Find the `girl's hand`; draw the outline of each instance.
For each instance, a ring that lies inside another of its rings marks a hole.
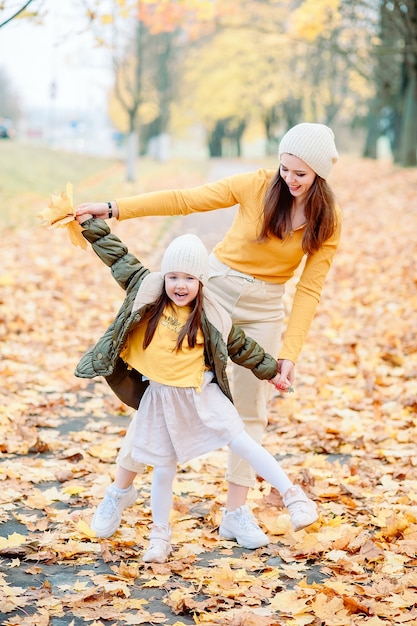
[[[282,375],[278,374],[274,378],[268,381],[271,385],[272,383],[276,389],[285,393],[289,392],[293,392],[294,390],[289,380],[287,379],[283,381],[281,376]]]
[[[82,224],[86,221],[94,217],[92,216],[94,215],[86,213],[84,214],[75,216],[76,221],[81,225]]]
[[[109,213],[110,209],[108,203],[109,202],[95,202],[93,203],[86,203],[79,205],[76,209],[76,213],[77,217],[83,215],[88,214],[97,218],[105,219],[109,219]],[[118,208],[116,202],[112,200],[111,204],[112,210],[112,216],[118,219],[119,213]]]
[[[275,386],[275,388],[283,392],[290,392],[294,391],[292,386],[294,381],[295,374],[294,373],[294,362],[287,360],[280,359],[277,361],[278,367],[278,372],[272,380],[268,381]]]

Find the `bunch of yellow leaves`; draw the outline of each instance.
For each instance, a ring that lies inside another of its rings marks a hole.
[[[65,227],[68,231],[71,242],[76,246],[86,249],[88,244],[82,235],[82,228],[75,218],[75,211],[73,205],[73,187],[71,183],[67,183],[65,192],[62,192],[59,196],[51,195],[48,206],[38,213],[38,218],[42,221],[42,225],[52,229]]]

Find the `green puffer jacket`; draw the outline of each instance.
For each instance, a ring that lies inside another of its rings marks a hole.
[[[135,301],[144,279],[150,272],[127,248],[116,235],[112,234],[106,222],[100,219],[91,219],[83,223],[83,236],[91,243],[94,250],[104,263],[111,268],[112,275],[118,283],[126,292],[126,297],[115,319],[97,343],[80,360],[74,373],[78,377],[85,378],[104,377],[116,395],[126,404],[136,409],[148,384],[147,380],[143,381],[140,373],[133,369],[129,369],[120,356],[128,336],[141,320],[147,308],[146,304],[137,308]],[[240,327],[232,325],[229,316],[227,316],[230,332],[226,332],[227,345],[221,331],[209,318],[214,318],[203,307],[202,324],[205,346],[204,354],[207,366],[213,371],[215,380],[225,395],[232,401],[226,370],[228,356],[236,363],[252,370],[256,377],[263,380],[271,380],[277,374],[277,362],[254,341],[246,336]],[[154,293],[152,298],[148,298],[149,303],[154,302]],[[222,313],[226,315],[225,311],[220,307]]]

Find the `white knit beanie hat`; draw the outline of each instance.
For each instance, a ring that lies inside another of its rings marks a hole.
[[[192,234],[185,234],[174,239],[167,248],[163,256],[161,264],[161,273],[164,277],[167,273],[174,272],[182,272],[197,277],[204,285],[208,278],[208,269],[209,265],[207,249],[199,237]]]
[[[326,125],[314,123],[300,123],[289,130],[283,137],[279,146],[279,158],[283,153],[287,153],[296,156],[306,163],[314,172],[324,179],[329,176],[332,166],[338,160],[338,153],[335,144],[333,131]]]

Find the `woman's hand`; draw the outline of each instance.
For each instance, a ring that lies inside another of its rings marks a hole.
[[[77,217],[83,215],[88,214],[97,218],[105,219],[109,219],[109,215],[110,209],[108,202],[95,202],[91,203],[86,203],[79,205],[76,209],[76,213]],[[118,219],[119,213],[116,201],[112,201],[111,204],[112,216]]]
[[[282,359],[277,360],[278,372],[272,380],[268,381],[275,386],[275,388],[283,392],[289,392],[293,391],[293,384],[295,376],[295,371],[294,373],[295,366],[293,362],[288,360]]]

